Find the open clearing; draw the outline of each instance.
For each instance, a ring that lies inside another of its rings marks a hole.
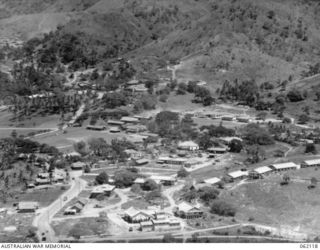
[[[304,178],[310,178],[311,176],[320,177],[320,171],[315,171],[315,169],[304,169],[297,171],[290,171],[286,172],[292,179],[289,185],[281,186],[282,174],[273,174],[263,180],[259,180],[241,185],[231,191],[222,192],[221,199],[225,200],[234,205],[237,209],[236,220],[245,222],[250,218],[255,223],[273,226],[279,228],[284,228],[293,231],[306,233],[313,236],[317,236],[320,232],[320,202],[318,198],[320,194],[320,188],[308,189],[309,181],[300,180]]]
[[[68,188],[68,186],[59,186],[55,187],[51,187],[47,189],[45,188],[41,189],[29,190],[28,191],[17,194],[11,199],[8,200],[6,204],[4,204],[0,203],[0,205],[9,206],[16,202],[29,201],[39,202],[39,205],[45,207],[49,205],[64,193]]]

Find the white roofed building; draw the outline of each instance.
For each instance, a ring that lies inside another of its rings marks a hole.
[[[306,160],[301,163],[301,168],[312,167],[319,167],[320,165],[320,159],[315,159],[311,160]]]
[[[259,167],[255,169],[254,168],[254,172],[256,172],[258,174],[265,174],[269,173],[273,171],[270,167],[266,166],[261,166],[263,167]]]
[[[276,171],[282,171],[291,170],[295,170],[299,168],[299,166],[293,162],[285,162],[287,163],[283,163],[273,164],[269,166],[269,167]]]
[[[194,151],[199,150],[199,145],[196,143],[192,141],[187,141],[183,142],[180,142],[178,145],[178,149],[185,150]]]
[[[249,175],[248,171],[244,171],[238,170],[240,171],[236,171],[229,173],[228,172],[228,176],[232,178],[232,180],[239,180],[247,178]]]
[[[211,185],[215,185],[221,182],[221,179],[216,177],[215,177],[208,179],[204,180],[204,183]]]

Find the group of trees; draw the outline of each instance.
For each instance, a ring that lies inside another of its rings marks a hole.
[[[249,80],[241,82],[241,83],[236,79],[232,85],[229,81],[225,81],[220,91],[220,98],[230,100],[243,102],[248,105],[252,106],[257,103],[260,97],[259,88],[255,81],[253,80]]]
[[[191,187],[187,185],[182,190],[182,199],[186,200],[188,202],[192,202],[197,200],[198,199],[207,205],[209,204],[218,197],[219,193],[219,191],[213,187],[206,186],[202,188],[198,189],[197,189],[192,186]]]
[[[262,128],[259,124],[255,124],[251,123],[253,124],[249,124],[244,128],[243,133],[243,138],[246,140],[247,144],[254,145],[270,145],[274,143],[274,140],[269,132],[269,131],[264,128]]]
[[[129,157],[125,152],[126,149],[136,149],[135,145],[125,139],[121,140],[115,139],[112,140],[110,144],[109,144],[102,138],[91,138],[88,142],[88,143],[81,141],[74,144],[74,149],[83,156],[85,156],[89,157],[90,155],[88,154],[92,153],[93,156],[96,157],[103,159],[108,159],[115,162],[123,162],[127,161],[128,157]]]
[[[167,111],[162,111],[156,115],[156,119],[148,124],[149,131],[157,133],[162,137],[171,140],[180,140],[193,139],[197,138],[198,134],[195,128],[195,125],[190,115],[186,115],[181,119],[179,118],[179,114],[175,112]]]

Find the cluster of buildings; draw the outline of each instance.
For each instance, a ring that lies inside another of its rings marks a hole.
[[[110,133],[118,133],[122,131],[124,131],[127,133],[140,133],[147,132],[147,127],[141,123],[144,120],[149,120],[150,118],[151,117],[140,116],[128,117],[130,116],[126,116],[124,117],[123,117],[119,120],[108,120],[106,125],[89,125],[85,128],[89,130],[102,131],[108,129]],[[152,135],[157,137],[159,136],[157,135]]]
[[[129,207],[124,213],[122,218],[128,223],[137,229],[138,229],[144,232],[153,231],[159,231],[176,230],[181,228],[181,222],[178,220],[169,216],[162,211],[150,210],[140,210],[133,207]]]
[[[272,165],[258,167],[250,171],[244,169],[231,172],[227,174],[231,181],[243,180],[248,178],[255,179],[263,178],[265,176],[272,173],[292,170],[296,170],[301,168],[316,167],[320,167],[320,159],[315,159],[311,160],[306,160],[301,163],[300,166],[293,162],[289,162],[270,164]],[[216,185],[222,182],[222,178],[215,177],[208,179],[204,180],[204,184],[205,183],[209,185]]]

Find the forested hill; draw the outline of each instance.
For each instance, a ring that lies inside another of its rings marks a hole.
[[[139,0],[133,1],[119,0],[74,0],[70,1],[56,0],[0,0],[0,13],[4,13],[0,21],[1,35],[14,34],[29,38],[35,35],[39,36],[43,32],[54,31],[45,41],[65,39],[64,37],[76,36],[87,50],[93,50],[99,61],[120,56],[129,57],[135,61],[154,56],[164,60],[179,59],[189,55],[186,68],[192,75],[201,76],[206,80],[220,83],[227,78],[248,79],[253,79],[260,83],[269,80],[276,82],[299,77],[302,71],[308,70],[308,64],[313,65],[319,61],[320,51],[320,2],[309,0],[178,0],[174,1],[164,0]],[[58,26],[59,30],[55,31]]]

